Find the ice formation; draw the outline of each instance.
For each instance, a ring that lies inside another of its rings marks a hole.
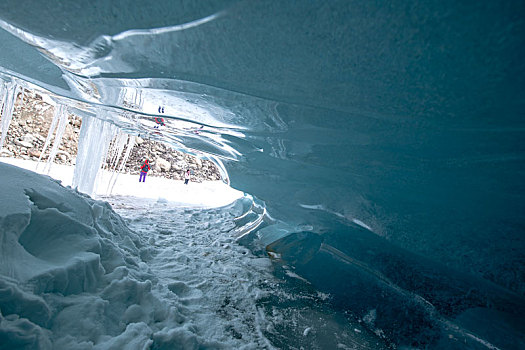
[[[60,113],[58,113],[58,109],[57,109],[54,114],[44,144],[38,161],[40,162],[45,152],[49,146],[50,144],[58,124],[60,117]],[[38,169],[38,165],[37,163],[37,167]]]
[[[523,312],[525,289],[524,181],[525,162],[523,104],[525,72],[523,2],[450,2],[444,6],[425,1],[412,4],[397,2],[274,2],[270,1],[246,2],[224,1],[200,3],[160,0],[148,5],[136,0],[124,9],[96,0],[79,13],[77,6],[64,6],[57,12],[43,3],[8,0],[0,2],[0,70],[3,108],[9,110],[16,84],[35,87],[57,97],[84,120],[74,186],[89,194],[118,128],[133,137],[138,134],[215,161],[233,186],[251,195],[254,200],[241,203],[244,210],[233,233],[241,244],[264,256],[268,249],[285,276],[299,276],[321,295],[328,295],[333,308],[361,321],[380,343],[393,347],[440,348],[524,348],[525,336],[519,317]],[[154,129],[158,105],[165,106],[166,129]],[[280,337],[281,327],[271,341],[284,349],[299,340]],[[315,327],[306,324],[299,332],[301,338],[320,339]],[[134,325],[127,332],[144,335],[142,326]],[[2,134],[6,132],[10,115],[2,116]],[[112,339],[118,347],[122,339],[115,335]],[[340,326],[348,319],[331,320]],[[318,297],[309,306],[319,306]]]
[[[92,193],[98,173],[101,168],[111,141],[117,131],[115,126],[97,118],[88,117],[84,117],[80,132],[78,150],[74,176],[73,181],[73,187],[77,188],[82,192],[90,194]]]
[[[55,107],[55,111],[53,119],[54,124],[58,119],[58,124],[56,127],[56,132],[52,148],[49,154],[47,163],[45,169],[48,173],[51,167],[56,155],[62,139],[66,126],[68,122],[68,107],[58,103]],[[52,133],[52,128],[50,128],[50,132],[48,135]],[[43,149],[42,154],[45,150],[45,144]]]
[[[2,150],[7,134],[12,117],[13,110],[14,106],[20,86],[12,81],[8,81],[0,80],[0,101],[1,105],[0,110],[2,118],[0,126],[1,126],[0,133],[1,131],[0,142],[0,151]]]
[[[118,175],[123,169],[128,160],[135,143],[135,139],[134,137],[122,132],[121,131],[114,141],[114,146],[111,153],[112,155],[112,160],[110,163],[110,168],[113,164],[113,170],[107,189],[107,194],[111,194],[114,187],[118,179]],[[126,145],[126,151],[122,156],[122,152]],[[119,159],[120,161],[120,167],[119,164]]]
[[[113,325],[104,324],[97,316],[112,311],[107,306],[114,300],[112,283],[126,283],[137,290],[137,295],[130,295],[126,303],[140,303],[140,289],[144,292],[151,288],[146,267],[137,257],[144,246],[140,239],[124,225],[121,219],[115,215],[107,204],[94,201],[74,191],[65,189],[56,182],[44,177],[10,166],[2,165],[1,178],[3,197],[0,213],[2,243],[0,249],[2,315],[0,321],[2,343],[14,347],[48,349],[53,348],[65,348],[75,337],[76,332],[84,327],[83,323],[75,324],[70,321],[81,315],[92,315],[81,322],[90,322],[91,332],[76,340],[86,344],[108,332],[117,331],[120,321],[114,318]],[[99,290],[106,299],[89,294]],[[64,297],[57,299],[52,296],[58,293]],[[109,277],[117,275],[121,277],[114,281]],[[149,297],[145,294],[143,302],[148,302]],[[50,328],[52,323],[54,328],[53,333]],[[163,309],[166,316],[169,310]]]

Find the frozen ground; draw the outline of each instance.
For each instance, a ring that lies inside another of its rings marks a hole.
[[[234,207],[211,209],[183,208],[165,201],[120,197],[115,204],[133,217],[131,228],[141,231],[130,230],[121,218],[105,203],[92,200],[61,186],[51,179],[0,163],[0,181],[4,200],[0,205],[1,242],[0,287],[0,347],[30,349],[126,349],[161,348],[195,349],[201,346],[208,348],[261,348],[267,344],[258,327],[256,301],[261,293],[257,285],[271,276],[270,260],[253,256],[245,249],[233,243],[227,232],[233,227]]]
[[[0,189],[3,199],[0,203],[0,349],[268,349],[383,348],[381,342],[357,323],[333,312],[325,301],[330,297],[320,294],[301,279],[285,277],[286,272],[275,273],[269,258],[256,256],[235,241],[230,232],[236,225],[236,217],[242,215],[243,206],[236,203],[217,208],[183,205],[163,199],[139,198],[120,195],[102,198],[112,204],[94,200],[60,184],[50,178],[0,162]]]

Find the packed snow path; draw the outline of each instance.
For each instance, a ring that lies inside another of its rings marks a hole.
[[[319,349],[330,348],[353,349],[382,349],[384,344],[365,330],[362,325],[332,313],[326,302],[327,296],[305,288],[305,282],[289,271],[280,271],[286,275],[276,276],[269,259],[256,257],[246,248],[238,244],[232,236],[231,231],[235,226],[234,218],[242,212],[234,204],[220,208],[204,209],[196,207],[184,207],[176,203],[121,196],[105,198],[124,219],[131,229],[143,236],[154,248],[155,253],[147,263],[152,272],[159,280],[159,299],[172,301],[182,317],[178,322],[183,324],[189,335],[199,334],[194,343],[187,343],[190,349],[198,343],[213,348],[223,348],[224,344],[242,349]]]
[[[202,343],[208,343],[212,339],[218,342],[248,346],[248,348],[271,348],[269,341],[263,336],[260,327],[262,320],[255,303],[265,292],[259,287],[272,279],[270,259],[254,257],[247,249],[235,243],[229,232],[234,226],[234,211],[232,207],[211,209],[185,208],[165,202],[129,197],[107,197],[114,209],[127,220],[131,229],[137,232],[153,245],[155,253],[147,263],[153,273],[159,280],[159,293],[163,294],[162,300],[173,300],[183,319],[178,322],[185,322],[185,328],[201,337]]]

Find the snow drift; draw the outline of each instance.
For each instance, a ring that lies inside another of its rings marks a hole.
[[[1,162],[0,167],[0,180],[2,195],[0,212],[0,348],[69,349],[101,348],[106,349],[142,349],[155,344],[155,348],[169,347],[192,348],[198,343],[196,335],[185,328],[184,319],[173,304],[156,295],[161,287],[145,262],[151,257],[152,247],[131,230],[107,203],[94,200],[74,190],[62,187],[57,181]]]
[[[1,244],[0,249],[0,308],[2,312],[0,324],[2,346],[42,348],[73,348],[81,343],[90,344],[100,344],[105,334],[114,337],[120,333],[120,338],[132,337],[137,348],[143,347],[150,342],[151,326],[161,329],[161,324],[176,316],[176,311],[164,305],[151,292],[154,280],[142,258],[148,257],[148,250],[135,233],[131,232],[107,203],[95,201],[73,190],[64,188],[54,180],[8,165],[1,164],[2,201],[0,207]],[[79,329],[91,328],[90,333],[79,335]],[[142,308],[145,304],[150,308],[145,314]],[[119,336],[112,340],[115,349]],[[117,288],[121,284],[125,284],[127,288]],[[122,314],[115,311],[122,310]]]

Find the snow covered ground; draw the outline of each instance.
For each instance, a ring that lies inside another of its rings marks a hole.
[[[2,197],[0,206],[0,348],[44,349],[144,349],[152,347],[164,349],[231,348],[241,347],[253,349],[266,346],[267,341],[258,328],[256,300],[263,293],[257,285],[271,277],[270,259],[254,257],[247,249],[235,244],[228,233],[234,225],[233,217],[240,214],[235,206],[211,209],[181,207],[171,202],[127,197],[112,197],[121,210],[129,210],[135,223],[128,224],[106,203],[89,198],[51,179],[20,168],[0,163],[0,181]]]
[[[218,207],[228,205],[244,195],[242,192],[234,189],[221,181],[205,181],[201,183],[190,182],[188,185],[184,185],[183,181],[176,181],[154,176],[148,175],[145,182],[138,183],[138,175],[119,174],[115,185],[111,191],[111,195],[117,195],[168,201],[177,204],[184,206],[213,207]],[[40,163],[37,168],[37,162],[28,160],[4,157],[0,157],[0,162],[11,164],[26,169],[50,176],[55,179],[60,180],[63,186],[71,186],[73,177],[74,167],[57,164],[53,164],[48,175],[44,172],[45,162]],[[107,171],[101,171],[96,183],[94,191],[94,196],[105,196],[110,194],[109,184],[112,177],[111,173]]]
[[[122,194],[103,198],[112,204],[90,198],[48,177],[0,162],[0,302],[0,349],[202,349],[349,348],[357,344],[362,348],[381,348],[381,344],[356,323],[337,320],[324,303],[327,296],[320,295],[314,290],[306,293],[301,288],[294,292],[287,291],[285,279],[276,277],[270,260],[266,257],[255,256],[245,247],[237,243],[231,233],[244,209],[238,201],[222,207],[210,207],[220,201],[193,201],[193,205],[182,205],[165,195],[151,198],[128,197]],[[192,197],[182,189],[204,189],[207,184],[174,187],[180,192],[176,199]],[[215,182],[215,195],[226,191]],[[218,197],[225,201],[224,197],[207,194],[206,199]],[[134,182],[138,195],[143,190]],[[294,283],[305,284],[299,279],[294,279]]]

